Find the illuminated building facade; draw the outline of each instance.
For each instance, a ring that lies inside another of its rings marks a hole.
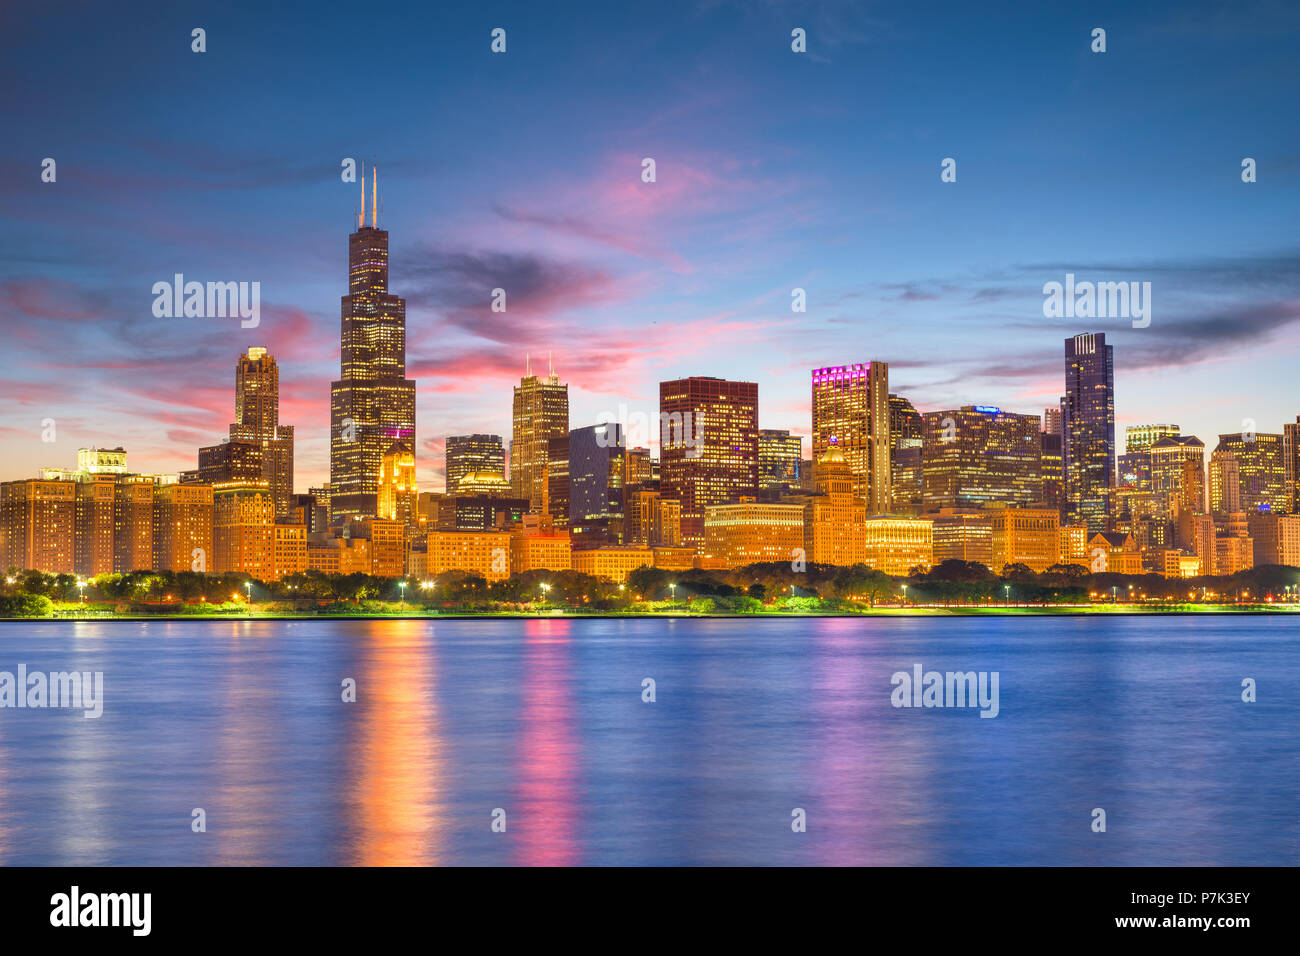
[[[1007,507],[992,510],[990,514],[992,570],[1000,573],[1006,565],[1023,564],[1040,573],[1060,561],[1060,532],[1059,511],[1052,508],[1029,508]]]
[[[1161,437],[1149,449],[1151,460],[1151,485],[1157,504],[1166,516],[1172,516],[1180,510],[1188,510],[1195,514],[1205,512],[1203,489],[1204,443],[1194,436],[1180,436]]]
[[[490,582],[509,579],[510,575],[511,534],[503,531],[435,530],[427,534],[427,572],[434,576],[454,570],[475,574]]]
[[[870,515],[864,521],[864,563],[889,575],[906,576],[916,567],[928,569],[933,565],[933,528],[931,519],[878,515]]]
[[[890,425],[889,429],[891,502],[888,512],[900,515],[918,515],[923,509],[922,482],[923,455],[922,451],[923,431],[923,420],[910,401],[902,396],[892,394],[888,397],[890,412]]]
[[[104,448],[84,448],[78,449],[77,456],[78,463],[77,468],[78,472],[88,475],[115,474],[127,474],[127,452],[120,446],[112,449]]]
[[[1086,333],[1065,340],[1065,394],[1061,399],[1066,523],[1086,524],[1092,534],[1104,530],[1110,507],[1110,495],[1116,484],[1115,416],[1113,370],[1113,347],[1105,343],[1105,333]]]
[[[1220,434],[1218,449],[1232,453],[1238,464],[1240,507],[1247,513],[1267,511],[1273,513],[1288,513],[1291,503],[1287,494],[1283,434],[1246,433]]]
[[[831,445],[842,447],[854,483],[854,495],[865,500],[870,514],[887,514],[892,504],[888,364],[884,362],[869,362],[850,365],[813,369],[811,375],[812,403],[812,461],[817,461]]]
[[[635,545],[629,546],[606,546],[573,552],[573,570],[599,578],[607,579],[620,584],[625,583],[630,573],[638,568],[655,566],[655,551],[648,547]]]
[[[624,522],[624,540],[626,544],[656,547],[681,547],[681,509],[679,500],[664,497],[659,490],[635,488],[628,491],[626,498]]]
[[[214,517],[214,495],[212,485],[194,483],[155,484],[154,493],[154,519],[153,566],[155,570],[184,571],[213,571],[214,547],[213,539]]]
[[[932,522],[932,562],[937,565],[949,560],[956,560],[979,563],[991,569],[993,563],[992,550],[992,517],[989,511],[970,509],[943,508],[925,515]]]
[[[28,479],[0,483],[0,563],[6,568],[31,569],[54,573],[75,573],[76,483],[69,480],[50,480]]]
[[[758,483],[757,427],[758,415],[758,384],[751,382],[731,381],[710,377],[694,377],[660,383],[660,483],[663,496],[681,501],[681,535],[685,545],[699,546],[704,539],[706,510],[713,505],[735,502],[742,497],[755,495]]]
[[[568,440],[568,510],[569,526],[575,532],[608,541],[617,536],[623,516],[623,495],[626,466],[624,459],[623,435],[620,423],[608,422],[569,431]],[[617,526],[612,537],[609,529],[612,522]]]
[[[211,568],[215,573],[237,572],[259,580],[272,580],[275,575],[275,506],[268,482],[264,478],[244,482],[238,481],[218,483],[213,486],[213,562]]]
[[[1256,512],[1247,516],[1249,534],[1253,544],[1253,565],[1279,565],[1300,568],[1300,514],[1277,514],[1266,512]]]
[[[804,545],[807,562],[849,566],[865,561],[864,529],[866,516],[866,502],[853,496],[853,478],[842,450],[832,445],[813,466],[813,493],[807,496],[804,517]]]
[[[117,479],[115,474],[85,473],[86,477],[76,482],[76,573],[88,577],[113,571],[114,559],[114,507]]]
[[[788,430],[759,429],[757,435],[757,445],[759,484],[761,490],[780,493],[799,486],[802,457],[802,440],[800,436],[791,434]]]
[[[926,512],[947,508],[983,507],[992,504],[1032,506],[1043,502],[1043,482],[1041,460],[1040,420],[1037,416],[1013,414],[991,406],[965,406],[959,409],[926,413],[924,417],[922,488],[923,504]]]
[[[1241,511],[1240,486],[1238,463],[1232,452],[1222,448],[1218,448],[1211,454],[1208,469],[1209,508],[1212,515],[1219,517]]]
[[[284,523],[276,523],[273,527],[273,562],[272,579],[279,579],[291,574],[304,573],[309,568],[307,552],[307,528],[304,524]]]
[[[531,511],[541,510],[543,494],[550,494],[546,485],[549,478],[553,438],[567,441],[569,430],[569,409],[568,386],[560,381],[552,365],[546,378],[532,375],[530,357],[520,384],[513,389],[513,431],[509,474],[513,497],[528,499]],[[567,466],[567,450],[563,456]]]
[[[390,293],[388,283],[389,234],[377,227],[377,183],[372,182],[371,223],[364,225],[364,174],[362,178],[362,207],[357,230],[349,236],[349,293],[341,298],[340,379],[331,384],[331,424],[330,503],[332,519],[375,516],[378,505],[378,479],[384,454],[396,440],[416,449],[415,382],[406,378],[406,328],[404,299]]]
[[[1046,506],[1054,508],[1059,512],[1064,509],[1064,483],[1062,439],[1059,433],[1044,432],[1040,432],[1040,457],[1043,486],[1042,503]]]
[[[751,499],[741,502],[706,506],[702,553],[722,561],[724,567],[733,568],[760,562],[792,562],[804,554],[804,507],[802,503],[756,501]]]
[[[1142,554],[1132,534],[1119,532],[1103,532],[1093,535],[1088,542],[1090,560],[1089,569],[1095,573],[1140,574],[1143,570]]]
[[[450,436],[445,439],[445,463],[446,489],[448,493],[455,493],[466,476],[473,474],[481,476],[497,475],[505,481],[505,456],[501,435],[475,433],[470,435]]]
[[[228,429],[231,441],[247,441],[255,443],[261,450],[261,476],[269,481],[278,519],[287,520],[291,515],[294,477],[294,427],[279,424],[279,377],[277,361],[264,348],[252,347],[240,358],[236,368],[235,421]],[[239,474],[229,474],[212,480],[232,480],[246,476]]]
[[[403,443],[395,442],[387,449],[382,458],[378,484],[377,518],[399,522],[404,527],[415,529],[419,523],[418,494],[415,472],[416,465],[413,451]]]
[[[114,501],[114,573],[126,573],[135,570],[153,570],[154,516],[154,479],[145,476],[129,475],[120,476],[115,486]]]

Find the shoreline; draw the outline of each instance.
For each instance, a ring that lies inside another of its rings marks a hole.
[[[1225,606],[1179,606],[1175,608],[1093,605],[1076,608],[1062,607],[950,607],[880,608],[855,612],[775,611],[756,613],[720,612],[588,612],[573,610],[558,610],[547,612],[434,612],[330,614],[157,614],[18,617],[0,618],[0,625],[18,623],[60,623],[177,621],[286,622],[321,620],[396,621],[550,620],[615,619],[713,619],[782,620],[810,618],[854,619],[863,618],[1006,616],[1073,617],[1090,615],[1133,616],[1259,615],[1272,616],[1300,613],[1300,606],[1253,605],[1244,607]]]

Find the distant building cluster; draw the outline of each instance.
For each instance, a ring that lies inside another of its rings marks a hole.
[[[977,404],[920,413],[907,398],[890,392],[887,362],[832,365],[811,370],[810,458],[798,433],[759,428],[757,383],[698,376],[660,383],[660,454],[628,445],[622,423],[610,422],[571,428],[567,386],[550,363],[543,378],[528,363],[513,393],[511,442],[493,434],[455,435],[445,439],[445,492],[420,492],[416,483],[415,383],[406,377],[404,300],[388,291],[388,233],[378,229],[373,196],[370,224],[361,215],[349,242],[349,292],[342,298],[341,377],[331,385],[330,481],[305,493],[294,492],[294,428],[279,423],[279,368],[262,347],[240,356],[235,369],[235,418],[226,441],[199,449],[196,469],[172,476],[131,473],[124,448],[79,449],[76,469],[45,468],[39,477],[0,483],[0,565],[85,576],[143,570],[232,572],[267,581],[310,570],[422,579],[458,569],[495,582],[526,571],[573,569],[622,583],[638,567],[727,569],[757,562],[865,564],[897,576],[955,559],[991,567],[1080,565],[1092,572],[1227,575],[1261,564],[1300,566],[1300,416],[1278,433],[1223,433],[1207,462],[1205,442],[1171,424],[1128,426],[1123,455],[1116,450],[1113,348],[1099,332],[1065,340],[1063,397],[1040,417]]]

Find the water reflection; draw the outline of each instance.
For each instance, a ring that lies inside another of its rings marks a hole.
[[[579,862],[577,801],[578,749],[573,713],[573,662],[571,650],[571,622],[564,620],[530,620],[524,624],[524,683],[519,768],[516,862],[526,865],[563,866]]]
[[[369,866],[431,865],[440,862],[439,850],[443,824],[440,797],[444,744],[440,735],[438,708],[437,640],[432,626],[413,621],[372,621],[361,626],[354,639],[363,642],[364,656],[358,680],[358,703],[362,724],[353,764],[353,803],[354,855],[348,862]]]

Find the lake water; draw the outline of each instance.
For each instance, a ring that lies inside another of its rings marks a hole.
[[[16,623],[0,625],[0,671],[103,671],[105,708],[97,720],[72,710],[0,708],[0,864],[637,864],[1236,865],[1300,863],[1300,617],[1203,615],[1183,617],[986,617],[841,619]],[[999,672],[999,713],[990,720],[970,708],[894,708],[891,674],[923,670]],[[1258,701],[1242,702],[1242,679],[1256,680]],[[356,679],[357,702],[341,701],[344,679]],[[1092,832],[1093,808],[1106,811],[1106,833]],[[204,809],[207,831],[192,832],[193,809]],[[505,810],[506,833],[491,830],[496,808]],[[791,830],[796,807],[806,814],[806,833]],[[646,677],[655,680],[655,702],[641,700]]]

